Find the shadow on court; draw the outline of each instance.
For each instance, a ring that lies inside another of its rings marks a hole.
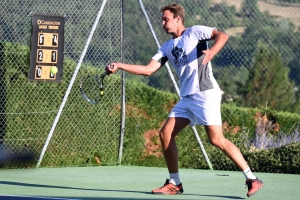
[[[110,200],[114,199],[119,200],[138,200],[159,199],[170,200],[188,199],[211,200],[247,199],[246,195],[247,191],[244,178],[241,172],[229,171],[186,169],[181,169],[181,175],[184,188],[184,193],[180,195],[155,195],[151,194],[151,189],[161,186],[162,180],[168,175],[165,168],[129,166],[100,166],[98,167],[80,167],[58,168],[25,169],[15,170],[0,170],[0,200],[4,199],[13,200],[45,199],[49,200],[56,199],[77,199],[88,200],[105,199]],[[261,199],[270,199],[279,200],[284,199],[295,200],[299,200],[300,192],[300,175],[285,174],[257,173],[260,178],[264,181],[265,185],[263,189],[250,200]]]
[[[71,197],[67,198],[57,197],[41,197],[17,196],[4,196],[0,195],[0,199],[7,200],[35,200],[39,199],[48,200],[99,200],[97,199],[106,200],[133,200],[137,199],[142,200],[153,200],[153,198],[127,198],[109,197],[101,197],[97,198],[89,197]],[[199,195],[202,196],[213,197],[229,199],[245,199],[245,198],[230,196],[221,196],[215,195],[217,196],[211,195]],[[173,200],[180,200],[177,198],[170,198]],[[162,197],[163,197],[163,195],[159,195]],[[160,198],[163,199],[165,198]],[[180,196],[182,196],[181,194]]]
[[[0,199],[7,200],[34,200],[38,199],[51,200],[95,200],[99,199],[108,200],[128,200],[139,200],[137,199],[144,200],[153,200],[153,198],[123,198],[103,197],[95,198],[89,197],[85,198],[80,197],[80,198],[75,197],[69,198],[65,199],[67,198],[52,197],[54,198],[44,197],[31,197],[13,196],[1,196],[0,194]],[[237,199],[234,197],[229,197],[231,196],[225,198],[232,199]],[[174,198],[170,198],[173,200],[178,200],[180,199]],[[239,199],[245,199],[243,198],[236,198]],[[213,197],[212,195],[211,197]],[[219,197],[218,195],[217,197]]]
[[[125,190],[116,190],[100,189],[82,188],[78,187],[58,186],[52,185],[34,184],[18,182],[6,181],[0,181],[0,184],[4,185],[19,186],[25,187],[44,188],[65,189],[69,189],[78,191],[79,190],[89,191],[106,192],[125,192],[134,193],[147,194],[151,194],[151,192],[145,192]],[[15,200],[27,199],[25,200],[34,199],[43,199],[47,200],[54,199],[68,199],[66,200],[73,199],[91,200],[96,199],[108,199],[106,200],[114,199],[118,200],[121,199],[126,200],[135,199],[133,198],[129,198],[121,197],[123,198],[109,197],[101,197],[97,198],[89,197],[73,197],[69,198],[55,197],[44,197],[22,196],[9,196],[5,195],[1,196],[0,194],[0,199]],[[179,197],[186,196],[191,196],[208,197],[212,197],[226,199],[246,199],[241,197],[235,196],[228,196],[216,195],[194,194],[180,194]],[[137,199],[146,200],[153,200],[153,198],[139,198]],[[165,196],[163,195],[153,195],[156,197],[160,196],[161,197]],[[176,198],[172,198],[172,200],[176,200],[178,198],[174,197]]]

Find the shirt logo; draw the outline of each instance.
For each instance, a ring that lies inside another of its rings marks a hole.
[[[179,48],[176,46],[171,52],[175,59],[174,58],[174,62],[177,68],[181,67],[187,64],[187,57],[184,51],[180,48]]]

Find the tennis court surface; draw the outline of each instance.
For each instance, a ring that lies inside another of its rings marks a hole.
[[[151,194],[151,190],[162,186],[168,177],[168,173],[166,168],[128,166],[102,166],[98,167],[83,167],[61,168],[21,169],[16,169],[0,170],[0,199],[16,200],[41,199],[81,199],[85,200],[100,199],[126,199],[130,200],[139,199],[145,200],[152,199],[201,199],[205,200],[216,199],[249,199],[246,195],[247,190],[245,184],[245,178],[241,172],[203,170],[189,169],[180,169],[180,175],[184,190],[183,194],[170,196],[166,195],[155,195]],[[300,175],[263,173],[255,173],[258,177],[264,181],[265,185],[263,189],[250,199],[277,200],[299,200],[300,196]]]

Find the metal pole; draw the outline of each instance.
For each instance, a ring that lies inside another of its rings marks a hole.
[[[124,139],[125,125],[125,116],[126,118],[125,111],[125,72],[123,69],[121,73],[122,78],[122,82],[121,103],[121,126],[120,133],[119,146],[119,150],[118,165],[121,165],[122,157],[123,143]],[[123,25],[124,19],[124,0],[121,0],[122,3],[121,8],[121,61],[123,64],[124,60],[124,54],[123,50],[124,46],[124,29]]]
[[[192,129],[197,140],[201,150],[210,169],[213,170],[213,168],[208,157],[204,147],[199,136],[195,127],[196,126],[192,126]],[[141,8],[146,19],[148,25],[154,38],[158,48],[160,48],[160,45],[155,33],[155,32],[152,26],[149,18],[143,4],[142,0],[139,0],[139,5],[140,3]],[[171,71],[169,66],[167,62],[165,65],[166,65],[169,75],[170,76],[177,93],[180,98],[180,94],[179,89],[173,75],[172,71]]]

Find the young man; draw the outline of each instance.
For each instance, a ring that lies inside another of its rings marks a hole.
[[[224,137],[222,130],[222,125],[220,108],[221,102],[221,91],[212,73],[212,69],[210,61],[219,51],[224,45],[228,39],[228,35],[213,28],[205,26],[193,26],[189,28],[185,28],[184,23],[185,16],[183,7],[178,4],[172,4],[162,8],[162,24],[163,28],[167,34],[171,34],[173,38],[164,43],[146,66],[120,63],[112,63],[106,67],[107,73],[115,73],[119,68],[133,74],[149,76],[156,71],[168,61],[173,65],[180,79],[180,95],[181,99],[175,106],[170,113],[166,122],[160,131],[159,135],[162,147],[163,154],[167,165],[170,177],[163,186],[152,191],[153,194],[179,194],[183,192],[183,187],[180,181],[178,167],[178,154],[175,137],[181,130],[190,124],[193,125],[197,123],[204,126],[209,139],[212,144],[222,150],[244,173],[248,187],[248,197],[257,192],[264,184],[254,176],[238,148],[230,141]],[[207,45],[207,40],[214,40],[213,46],[209,49]]]

